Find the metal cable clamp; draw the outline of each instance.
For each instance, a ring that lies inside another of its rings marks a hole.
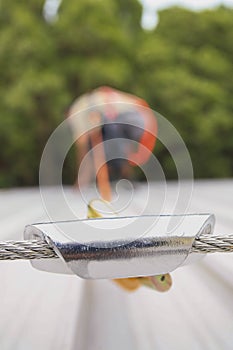
[[[107,279],[157,275],[170,272],[183,265],[199,260],[205,254],[196,252],[193,248],[193,244],[201,235],[212,236],[215,220],[213,215],[207,214],[189,214],[187,215],[165,215],[157,216],[153,215],[94,219],[35,224],[26,226],[24,234],[25,240],[36,240],[45,242],[57,255],[49,259],[35,259],[30,262],[34,267],[40,270],[61,273],[75,274],[83,278],[96,279]]]

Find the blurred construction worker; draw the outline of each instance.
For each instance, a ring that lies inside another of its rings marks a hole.
[[[69,110],[68,116],[74,135],[78,149],[78,158],[77,160],[79,168],[85,156],[85,172],[78,177],[78,186],[88,185],[89,182],[93,180],[93,174],[95,175],[100,193],[103,198],[109,200],[111,199],[111,190],[110,179],[130,178],[132,172],[132,168],[146,163],[150,156],[155,145],[157,130],[157,125],[155,116],[145,101],[135,96],[118,91],[109,87],[101,87],[82,96],[73,102]]]

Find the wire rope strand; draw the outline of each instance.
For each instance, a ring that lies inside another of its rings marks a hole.
[[[37,259],[45,259],[58,258],[57,254],[50,245],[46,242],[42,240],[23,240],[21,241],[0,241],[0,260],[11,260],[24,259],[28,260]],[[191,253],[202,253],[229,252],[233,252],[233,235],[224,236],[210,235],[202,235],[195,239],[192,246]]]

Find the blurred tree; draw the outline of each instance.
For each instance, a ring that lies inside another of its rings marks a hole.
[[[197,13],[179,8],[173,8],[161,11],[159,25],[152,33],[145,33],[140,52],[137,58],[140,74],[140,79],[138,93],[148,100],[151,106],[169,119],[178,130],[183,138],[191,154],[196,177],[221,177],[233,175],[233,137],[232,100],[231,96],[233,87],[232,76],[233,69],[232,58],[233,11],[222,7],[218,9]],[[175,173],[174,165],[170,169],[169,154],[159,146],[155,152],[167,171],[168,177],[173,177]]]
[[[78,5],[75,1],[63,2],[60,9],[58,22],[54,26],[54,30],[58,47],[58,57],[59,69],[66,78],[68,91],[75,98],[82,93],[101,85],[110,85],[123,89],[127,88],[132,80],[133,72],[134,49],[138,34],[142,30],[140,26],[141,6],[134,0],[130,0],[127,4],[123,1],[109,0],[81,0]]]
[[[139,4],[133,0],[130,1],[131,6],[126,7],[123,1],[84,0],[77,2],[63,2],[60,11],[58,20],[51,24],[46,22],[42,16],[43,0],[36,3],[31,0],[18,3],[14,1],[10,4],[3,0],[0,6],[0,69],[1,80],[0,123],[0,136],[4,145],[0,154],[0,185],[4,186],[17,185],[32,185],[38,183],[38,172],[40,158],[46,141],[53,130],[64,118],[66,109],[76,97],[87,90],[103,84],[107,84],[122,88],[130,85],[133,74],[131,67],[131,61],[133,57],[133,39],[141,29],[139,23],[141,8]],[[70,177],[65,171],[66,179]],[[68,164],[68,169],[73,167]],[[119,26],[121,20],[123,25]]]
[[[77,96],[100,85],[109,85],[138,95],[148,101],[151,106],[171,121],[181,134],[191,154],[196,177],[233,176],[233,120],[232,116],[233,106],[232,58],[233,54],[233,10],[222,7],[214,10],[194,12],[179,8],[172,8],[160,12],[160,22],[153,32],[144,31],[140,26],[141,7],[137,0],[94,0],[62,1],[57,20],[48,24],[44,19],[42,13],[44,1],[27,0],[9,2],[2,0],[0,4],[0,137],[2,144],[0,155],[0,186],[34,185],[38,183],[38,168],[43,148],[50,134],[64,118],[65,111]],[[175,170],[167,152],[158,143],[155,152],[164,167],[168,177],[175,177]],[[65,180],[71,179],[73,156],[66,161]]]
[[[56,44],[49,34],[49,28],[41,16],[43,2],[36,6],[33,1],[25,2],[14,2],[10,4],[6,1],[1,1],[0,32],[0,65],[1,85],[0,90],[1,94],[0,107],[1,112],[0,121],[0,138],[4,141],[0,156],[0,185],[32,185],[38,183],[38,174],[39,162],[43,148],[49,135],[60,119],[62,107],[67,101],[63,77],[54,70],[53,63],[56,57]]]

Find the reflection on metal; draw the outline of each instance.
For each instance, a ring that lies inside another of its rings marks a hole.
[[[25,239],[33,239],[43,240],[50,244],[61,259],[36,260],[31,263],[36,269],[60,273],[73,273],[84,278],[98,279],[121,278],[139,276],[150,276],[170,272],[182,265],[190,263],[201,258],[203,254],[192,253],[192,246],[196,238],[202,234],[212,234],[214,225],[214,216],[207,214],[185,215],[171,216],[167,215],[157,216],[152,215],[136,217],[108,218],[101,218],[95,219],[30,225],[25,228]],[[179,221],[178,225],[171,225],[173,218]]]

